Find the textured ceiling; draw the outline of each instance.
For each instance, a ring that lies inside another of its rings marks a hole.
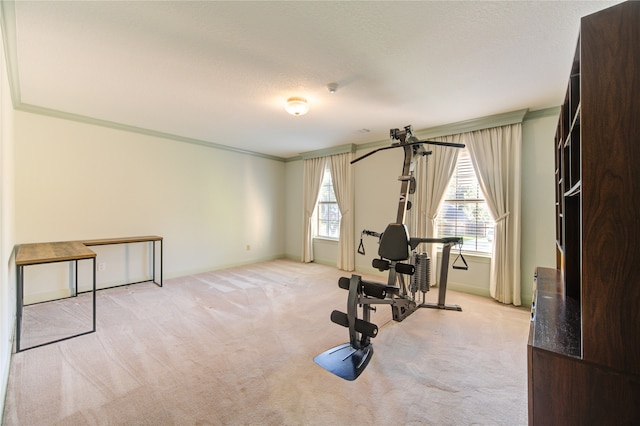
[[[19,97],[18,103],[285,158],[304,152],[348,144],[387,140],[389,129],[411,124],[417,130],[522,109],[536,110],[556,106],[562,102],[577,38],[580,17],[617,3],[600,1],[488,2],[276,2],[108,1],[16,1],[11,16],[15,40],[9,48],[14,54],[14,95]],[[284,111],[285,100],[292,96],[307,97],[311,111],[306,116],[292,117]],[[325,86],[332,81],[340,84],[336,93],[331,95]]]

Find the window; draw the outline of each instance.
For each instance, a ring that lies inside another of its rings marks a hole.
[[[323,179],[321,186],[316,210],[317,224],[317,236],[334,239],[339,239],[340,225],[341,216],[333,188],[332,178],[328,163],[325,167]]]
[[[454,236],[463,237],[463,251],[491,254],[494,229],[494,223],[481,190],[467,149],[463,149],[459,154],[455,170],[448,186],[442,206],[437,217],[438,237],[449,237]]]

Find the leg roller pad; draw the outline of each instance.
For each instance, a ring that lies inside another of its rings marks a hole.
[[[368,296],[377,298],[382,299],[386,298],[390,294],[396,294],[399,292],[399,288],[397,287],[375,282],[362,281],[362,286],[364,294]]]
[[[372,338],[376,337],[378,332],[378,328],[375,324],[356,318],[355,321],[355,330],[360,333],[368,337]],[[337,324],[345,327],[349,327],[349,323],[347,314],[336,310],[331,313],[331,321]]]
[[[415,266],[411,264],[397,263],[396,262],[395,269],[396,271],[400,273],[410,275],[414,275],[415,271]]]
[[[381,271],[389,270],[390,266],[389,262],[385,260],[381,259],[373,259],[372,264],[372,266]]]
[[[363,292],[368,296],[373,297],[380,299],[386,298],[387,294],[387,285],[373,282],[362,281]]]
[[[360,280],[360,285],[358,286],[357,293],[360,294],[364,292],[367,296],[382,299],[386,298],[389,294],[396,294],[399,292],[399,288],[397,287],[375,282]],[[339,287],[348,291],[350,287],[350,278],[344,277],[340,277],[338,283]]]
[[[347,290],[349,290],[350,284],[350,278],[344,277],[340,277],[339,280],[338,284],[340,288]],[[360,291],[357,292],[360,293]]]

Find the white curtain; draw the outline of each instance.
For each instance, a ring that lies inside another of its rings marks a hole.
[[[470,157],[491,214],[495,222],[495,229],[490,274],[490,293],[493,298],[505,304],[521,305],[520,274],[520,248],[521,162],[522,124],[510,125],[465,133],[465,142],[470,153]]]
[[[303,191],[303,237],[301,262],[311,262],[314,260],[313,251],[313,241],[315,222],[311,220],[317,203],[319,191],[322,182],[326,160],[325,157],[304,160]]]
[[[353,153],[345,153],[343,154],[333,155],[329,157],[329,166],[333,183],[333,188],[341,214],[338,253],[337,268],[347,271],[353,271],[355,267],[354,217],[354,182],[352,168],[350,163],[354,157]]]
[[[412,204],[409,227],[410,235],[416,237],[437,237],[437,229],[435,221],[450,179],[455,169],[459,148],[446,147],[434,145],[425,145],[426,151],[432,151],[431,155],[423,156],[417,163],[414,172],[417,187]],[[423,244],[424,250],[419,250],[427,253],[431,259],[432,265],[436,265],[437,253],[436,244]],[[428,139],[435,141],[461,143],[461,134]],[[436,268],[432,266],[430,281],[432,285],[436,283]]]

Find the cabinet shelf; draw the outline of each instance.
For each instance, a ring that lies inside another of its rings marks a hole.
[[[564,194],[565,197],[571,197],[580,195],[581,189],[581,183],[579,180],[577,183],[566,192]]]
[[[568,83],[555,134],[555,181],[556,269],[537,268],[528,346],[529,424],[610,424],[614,415],[616,424],[640,424],[640,323],[637,319],[640,302],[640,269],[636,266],[640,255],[640,223],[637,219],[638,204],[634,199],[640,180],[640,151],[638,147],[640,99],[635,90],[640,62],[640,1],[628,1],[582,18],[579,36]]]
[[[577,109],[572,122],[571,125],[571,129],[572,131],[575,127],[580,125],[580,104],[578,104]]]

